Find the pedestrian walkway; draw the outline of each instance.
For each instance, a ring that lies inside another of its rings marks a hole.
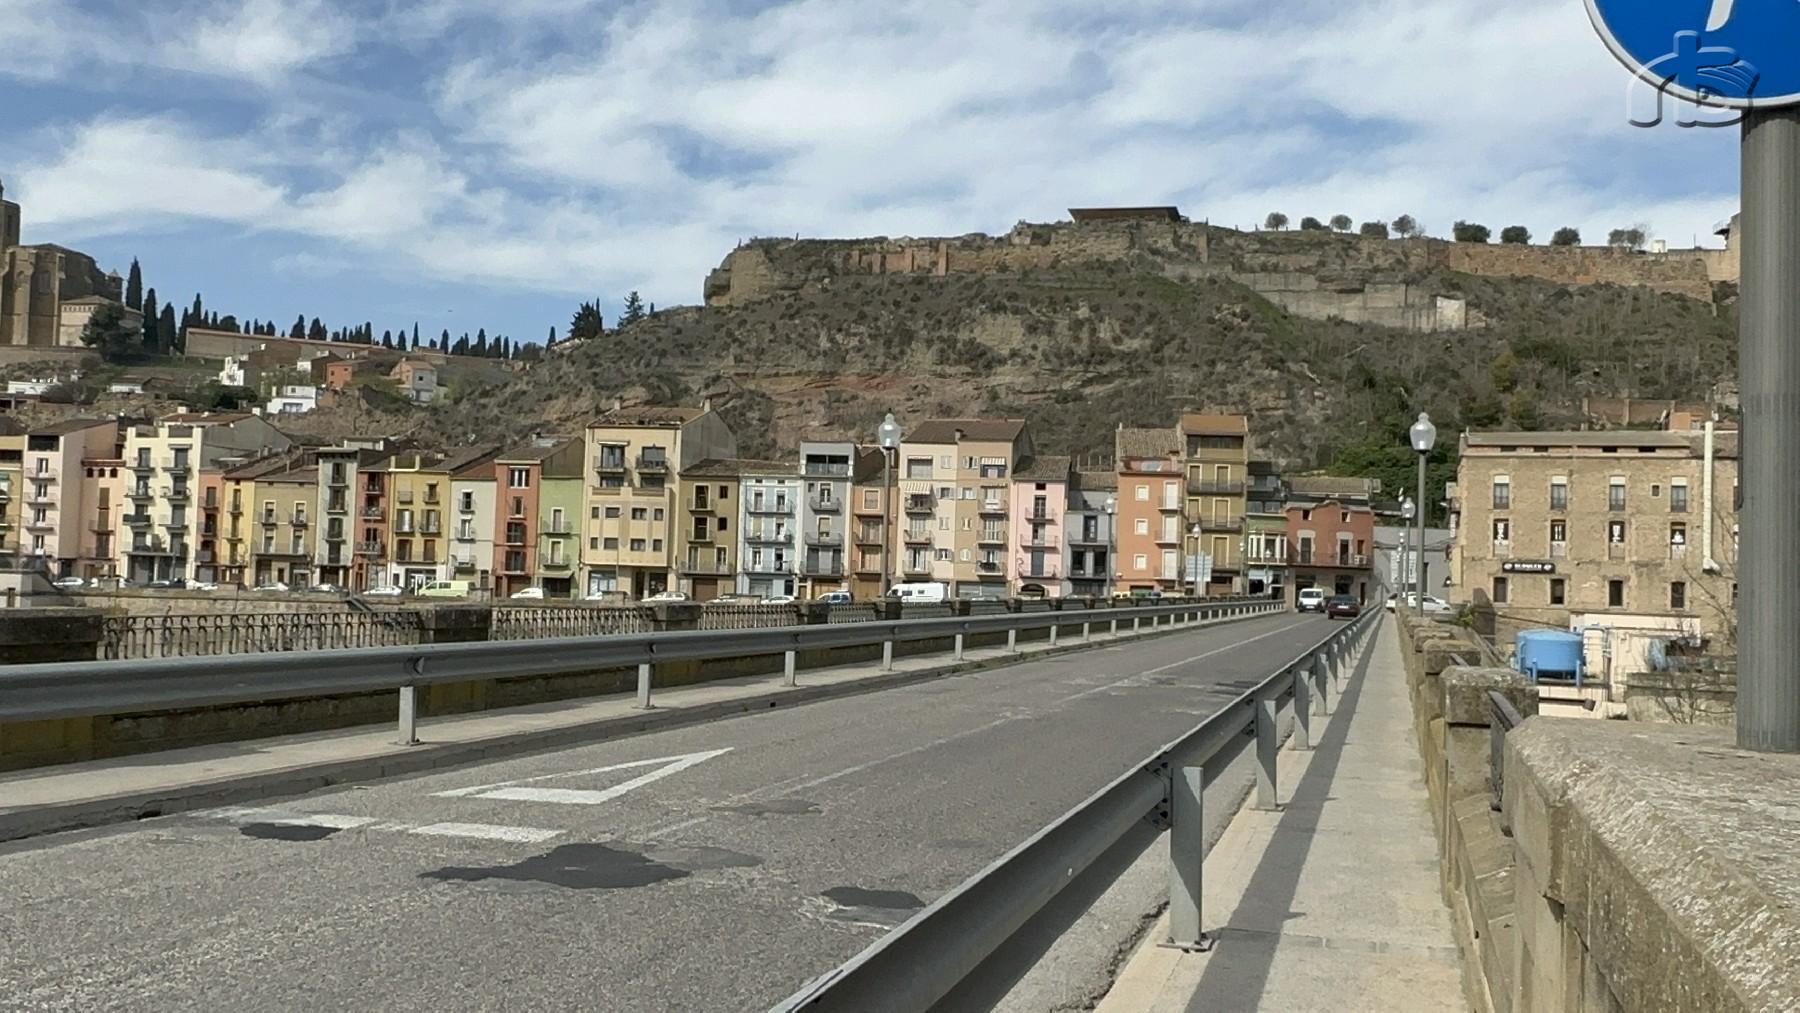
[[[651,710],[638,709],[632,694],[569,700],[420,720],[417,744],[399,745],[395,726],[367,727],[230,742],[0,773],[0,842],[55,831],[314,790],[332,784],[408,774],[524,752],[602,739],[900,685],[1027,658],[1235,621],[1215,620],[1131,631],[1127,623],[1114,635],[1103,613],[1094,620],[1091,642],[1065,632],[1059,647],[1042,640],[1021,641],[1016,654],[1003,647],[968,649],[960,663],[946,653],[896,657],[890,672],[868,662],[800,670],[796,687],[783,686],[781,675],[734,678],[654,691]]]
[[[1260,811],[1246,805],[1210,851],[1204,865],[1203,927],[1215,943],[1209,952],[1190,954],[1158,945],[1167,933],[1166,915],[1125,967],[1098,1009],[1102,1013],[1175,1013],[1179,1011],[1437,1011],[1466,1009],[1450,916],[1441,899],[1436,848],[1396,632],[1385,620],[1322,727],[1314,723],[1315,750],[1283,750],[1278,777],[1280,811]]]

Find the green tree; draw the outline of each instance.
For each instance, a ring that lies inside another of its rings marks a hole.
[[[547,349],[555,345],[557,338],[557,331],[555,326],[550,326],[547,341],[544,347]]]
[[[1270,212],[1263,223],[1266,230],[1277,231],[1285,230],[1290,222],[1288,216],[1280,212]]]
[[[1564,226],[1556,230],[1550,242],[1551,246],[1578,246],[1581,242],[1580,232],[1577,228]]]
[[[1422,234],[1423,229],[1414,217],[1408,214],[1403,214],[1392,220],[1392,228],[1395,233],[1402,238],[1412,238]]]
[[[143,299],[144,289],[141,269],[137,259],[133,258],[129,270],[125,290],[125,307],[142,312],[144,305]]]
[[[1303,231],[1325,231],[1327,226],[1318,219],[1311,216],[1302,217],[1299,228]]]
[[[307,336],[310,340],[319,341],[324,341],[329,340],[329,335],[325,327],[322,322],[318,317],[313,317],[308,328]]]
[[[1641,225],[1628,228],[1614,229],[1609,232],[1608,245],[1621,250],[1637,250],[1642,248],[1646,239],[1646,229]]]
[[[158,354],[158,325],[159,317],[158,304],[154,287],[147,291],[142,311],[143,316],[140,339],[143,350],[148,354]]]
[[[179,339],[179,330],[173,304],[163,304],[158,320],[156,344],[159,354],[165,354],[174,349]]]
[[[1529,229],[1521,225],[1515,225],[1502,228],[1500,239],[1502,244],[1524,245],[1530,243],[1531,235]]]
[[[1492,232],[1484,225],[1459,220],[1454,223],[1452,231],[1453,239],[1457,242],[1480,243],[1488,243]]]
[[[1330,227],[1333,231],[1340,232],[1348,232],[1352,226],[1352,219],[1347,215],[1342,213],[1332,216],[1329,222]]]
[[[81,333],[81,342],[97,351],[106,362],[121,362],[141,350],[141,330],[127,322],[125,307],[117,303],[106,302],[99,305],[90,316]]]
[[[604,330],[603,318],[596,302],[583,302],[575,314],[569,326],[568,340],[584,340],[600,336]]]
[[[1388,223],[1377,221],[1363,222],[1359,228],[1359,234],[1365,237],[1385,239],[1390,237],[1390,229]]]
[[[638,292],[634,290],[629,293],[624,301],[624,309],[619,321],[620,327],[628,326],[642,320],[646,315],[643,302]]]

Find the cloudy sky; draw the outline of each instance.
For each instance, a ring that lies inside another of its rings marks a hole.
[[[135,255],[165,300],[205,292],[209,308],[288,323],[301,311],[337,323],[497,332],[532,341],[566,323],[580,299],[602,298],[609,323],[628,289],[662,305],[699,302],[702,278],[742,237],[953,235],[1063,218],[1069,206],[1176,202],[1191,218],[1250,228],[1270,211],[1375,220],[1411,213],[1439,236],[1457,219],[1528,226],[1541,238],[1567,223],[1600,240],[1609,228],[1643,222],[1672,246],[1717,245],[1710,226],[1736,209],[1735,130],[1630,127],[1626,77],[1592,32],[1580,1],[1136,0],[672,0],[595,3],[578,0],[156,0],[0,0],[0,180],[25,209],[25,240],[80,247],[121,271]]]

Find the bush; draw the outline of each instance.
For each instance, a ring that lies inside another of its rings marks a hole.
[[[1304,231],[1326,231],[1326,226],[1317,218],[1310,216],[1306,216],[1301,220],[1300,229]]]
[[[1575,227],[1563,227],[1556,230],[1550,242],[1551,246],[1578,246],[1581,242],[1580,231]]]
[[[1506,244],[1522,245],[1530,243],[1531,233],[1525,226],[1515,225],[1503,228],[1500,238],[1501,243]]]
[[[1481,243],[1488,243],[1492,232],[1485,226],[1459,220],[1454,223],[1452,232],[1453,238],[1456,242]]]
[[[1333,231],[1342,232],[1347,232],[1352,226],[1352,220],[1348,215],[1342,214],[1336,214],[1330,220],[1330,226]]]
[[[1359,228],[1359,234],[1365,237],[1386,239],[1390,237],[1390,229],[1388,223],[1377,221],[1363,222]]]
[[[1285,229],[1289,223],[1288,215],[1278,212],[1272,212],[1265,218],[1264,227],[1266,230],[1277,231]]]

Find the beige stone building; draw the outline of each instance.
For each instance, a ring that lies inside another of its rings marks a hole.
[[[1210,563],[1210,574],[1202,594],[1226,594],[1245,589],[1245,532],[1250,454],[1248,419],[1242,415],[1188,413],[1181,416],[1178,427],[1183,449],[1187,484],[1187,520],[1192,541],[1187,547],[1192,556],[1205,556]]]
[[[21,245],[21,205],[4,199],[4,188],[0,185],[0,345],[78,346],[84,323],[101,304],[118,303],[122,297],[120,276],[101,272],[93,259],[85,254],[50,244]],[[127,320],[141,324],[141,315],[127,309]]]
[[[1026,422],[1018,420],[942,419],[922,422],[903,439],[899,451],[900,466],[899,493],[903,515],[903,578],[910,581],[933,580],[948,583],[955,597],[1004,597],[1008,591],[1007,574],[1012,475],[1021,461],[1033,453]],[[912,551],[924,542],[929,535],[929,558]],[[921,563],[929,567],[924,573],[914,568]]]
[[[1521,625],[1593,627],[1650,616],[1668,635],[1699,634],[1727,652],[1735,627],[1737,432],[1715,432],[1710,425],[1699,431],[1608,431],[1463,434],[1458,479],[1451,490],[1452,543],[1449,563],[1453,596],[1464,599],[1479,591],[1490,597],[1512,630]]]
[[[590,424],[585,431],[589,484],[582,559],[586,595],[613,591],[637,598],[677,588],[677,525],[682,514],[678,500],[681,471],[707,460],[735,459],[736,439],[708,402],[699,408],[645,406],[632,408],[616,407]]]

